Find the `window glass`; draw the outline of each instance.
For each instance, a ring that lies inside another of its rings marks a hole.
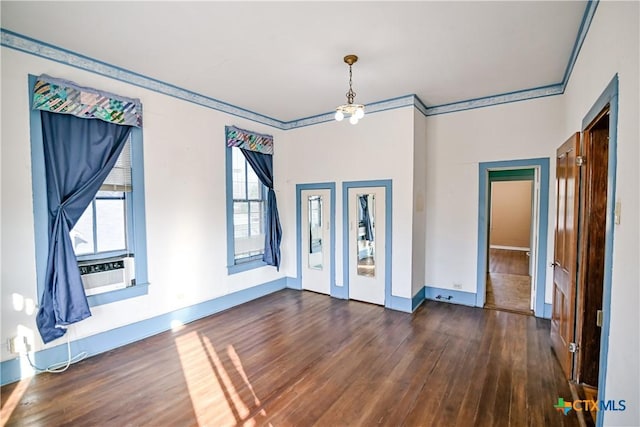
[[[246,238],[249,236],[248,221],[248,208],[249,204],[246,202],[234,201],[234,236],[236,239],[241,238]]]
[[[104,199],[98,198],[95,201],[97,248],[97,252],[104,252],[120,250],[126,250],[126,234],[125,211],[125,206],[124,193],[121,198],[108,198]]]
[[[259,180],[257,176],[253,171],[249,165],[251,172],[247,173],[247,177],[248,183],[247,182],[248,194],[248,199],[261,199],[261,189],[262,185]]]
[[[75,254],[78,255],[90,254],[94,252],[93,218],[93,206],[91,203],[88,208],[84,212],[79,220],[71,231],[70,235]]]
[[[264,196],[266,192],[261,182],[239,149],[233,147],[232,151],[233,231],[234,238],[233,245],[234,263],[242,263],[259,257],[264,251],[264,237],[265,203]]]
[[[249,218],[250,222],[249,233],[252,236],[263,235],[262,228],[264,217],[262,210],[263,203],[265,202],[261,201],[257,202],[253,201],[254,202],[250,202],[250,209]]]
[[[233,155],[233,199],[242,199],[246,198],[246,161],[243,156],[239,149],[232,149]]]
[[[70,233],[76,256],[82,256],[83,260],[111,256],[115,252],[124,254],[133,250],[128,251],[127,244],[127,194],[131,194],[133,188],[131,184],[131,144],[128,140],[114,167],[96,195]]]

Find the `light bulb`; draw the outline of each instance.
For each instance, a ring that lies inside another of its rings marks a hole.
[[[357,119],[356,115],[352,115],[349,120],[350,123],[354,125],[358,123],[358,117]]]
[[[363,108],[358,108],[355,113],[355,117],[358,119],[362,119],[364,116],[365,115],[364,110]]]
[[[336,121],[342,121],[344,119],[344,115],[342,111],[341,110],[337,110],[339,111],[336,111],[335,116],[334,115]]]

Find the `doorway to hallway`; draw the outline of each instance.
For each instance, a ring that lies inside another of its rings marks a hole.
[[[533,215],[534,209],[534,187],[535,169],[522,169],[489,171],[489,256],[486,274],[487,281],[485,307],[527,314],[532,314],[531,243],[534,239]]]
[[[526,173],[530,176],[533,169],[531,217],[529,251],[521,251],[529,254],[528,267],[530,279],[530,297],[528,310],[532,310],[536,317],[545,317],[545,295],[548,222],[549,194],[549,158],[534,158],[502,161],[484,162],[479,164],[478,242],[476,307],[485,307],[487,300],[487,274],[490,269],[490,243],[491,183],[499,180],[496,176],[512,174]],[[493,249],[505,249],[499,247]],[[494,175],[491,180],[490,174]]]

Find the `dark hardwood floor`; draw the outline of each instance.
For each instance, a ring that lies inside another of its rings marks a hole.
[[[489,270],[487,274],[486,300],[485,307],[495,309],[506,310],[524,314],[532,314],[531,307],[531,278],[529,274],[529,258],[526,252],[491,248],[489,252]]]
[[[529,276],[529,257],[525,251],[516,250],[498,249],[491,248],[489,251],[489,272],[494,273],[518,275]]]
[[[559,397],[571,401],[571,392],[550,349],[548,321],[518,314],[427,301],[412,315],[364,303],[340,300],[308,292],[284,290],[182,327],[82,361],[62,374],[43,374],[1,388],[2,420],[9,426],[199,426],[261,425],[284,426],[578,426],[574,411],[565,416],[553,407]]]

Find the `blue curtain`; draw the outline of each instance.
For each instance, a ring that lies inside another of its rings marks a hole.
[[[116,162],[131,131],[131,127],[114,124],[95,119],[84,119],[65,114],[50,113],[41,111],[47,189],[49,228],[49,245],[45,281],[45,287],[36,321],[42,340],[47,343],[66,334],[65,326],[83,320],[91,315],[69,233],[89,205]]]
[[[276,198],[273,188],[273,160],[272,155],[247,150],[240,148],[246,160],[251,166],[263,185],[268,186],[267,213],[265,235],[265,243],[263,261],[270,265],[275,266],[279,269],[281,259],[280,250],[280,245],[282,233],[277,207]]]
[[[363,224],[365,229],[365,240],[370,241],[374,241],[374,237],[372,224],[368,204],[368,196],[366,195],[359,196],[360,210],[360,220]]]

